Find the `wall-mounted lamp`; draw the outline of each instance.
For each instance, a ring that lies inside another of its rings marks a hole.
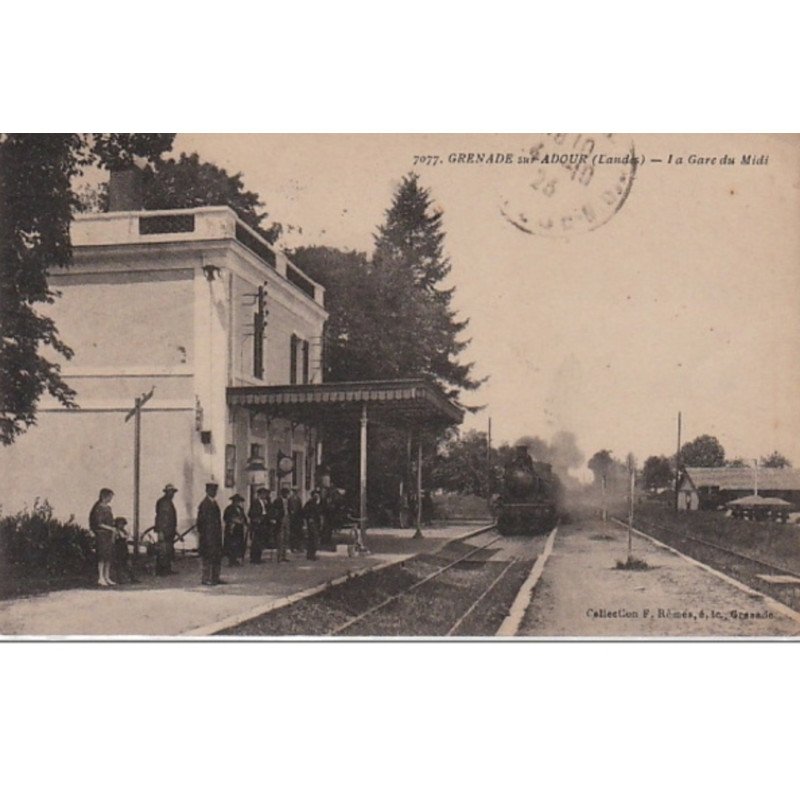
[[[202,268],[206,278],[209,282],[215,281],[215,278],[219,276],[221,272],[220,268],[214,265],[206,264]]]
[[[206,444],[210,444],[212,439],[212,432],[209,430],[201,430],[200,435],[201,443]]]

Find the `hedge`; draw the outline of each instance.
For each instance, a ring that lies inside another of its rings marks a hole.
[[[73,516],[66,522],[53,518],[53,508],[47,501],[36,498],[32,510],[27,509],[12,516],[0,517],[0,557],[6,566],[13,566],[25,575],[44,575],[52,577],[74,576],[83,575],[95,566],[94,540],[89,531],[75,522]]]

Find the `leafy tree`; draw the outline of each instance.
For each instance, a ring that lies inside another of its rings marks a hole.
[[[749,466],[747,462],[741,457],[736,458],[727,460],[726,459],[725,466],[729,467],[733,467],[740,468]]]
[[[2,134],[0,138],[0,443],[9,444],[36,422],[36,412],[40,396],[46,391],[65,407],[73,407],[75,394],[63,380],[55,357],[71,358],[72,352],[67,343],[63,342],[53,321],[41,312],[42,304],[52,304],[58,296],[48,285],[49,270],[70,267],[72,256],[69,227],[74,211],[80,210],[80,203],[70,184],[88,164],[97,163],[103,167],[122,166],[136,158],[153,159],[171,146],[173,134]]]
[[[773,451],[773,453],[768,456],[762,457],[760,461],[761,466],[769,468],[790,468],[792,465],[790,460],[777,451]]]
[[[671,486],[674,476],[670,461],[666,456],[649,456],[644,463],[642,472],[643,482],[646,489],[654,489],[663,488]]]
[[[177,160],[173,158],[156,161],[145,167],[143,185],[145,208],[155,210],[220,205],[229,205],[243,221],[255,229],[271,243],[277,240],[281,232],[281,226],[277,222],[265,227],[267,212],[262,210],[264,205],[258,194],[245,189],[241,173],[230,175],[223,169],[211,163],[201,161],[197,153],[189,155],[183,153]]]
[[[363,380],[423,376],[434,381],[456,400],[461,390],[475,389],[482,382],[471,377],[472,365],[458,363],[458,356],[468,343],[458,340],[468,321],[458,321],[450,305],[453,291],[439,285],[451,269],[445,254],[441,212],[435,211],[428,191],[420,187],[415,174],[403,178],[375,238],[375,250],[371,259],[360,253],[341,251],[324,247],[299,248],[291,256],[298,266],[326,286],[326,304],[330,314],[325,335],[325,376],[327,380]],[[400,481],[406,489],[415,483],[407,469],[406,432],[384,429],[379,437],[369,437],[370,499],[379,513],[398,504]],[[326,434],[326,451],[334,477],[345,486],[354,480],[351,468],[358,445],[352,431],[336,430]],[[446,436],[426,438],[426,467],[433,467],[431,455]]]
[[[486,497],[489,490],[489,457],[487,436],[485,432],[471,430],[461,436],[451,438],[440,448],[433,465],[431,480],[433,486],[454,492],[465,494],[469,493]]]
[[[680,460],[681,466],[700,467],[720,467],[725,465],[725,453],[724,449],[716,437],[709,435],[702,435],[683,445],[680,451]]]
[[[387,340],[382,322],[382,310],[378,304],[376,281],[365,253],[343,251],[328,247],[301,247],[291,253],[291,258],[303,271],[326,287],[325,301],[329,316],[325,332],[325,355],[324,359],[325,379],[329,381],[365,380],[383,377],[397,377],[401,375],[390,353],[393,343]]]
[[[594,481],[596,486],[601,486],[608,480],[614,461],[610,450],[603,449],[596,452],[588,461],[587,466],[594,474]]]

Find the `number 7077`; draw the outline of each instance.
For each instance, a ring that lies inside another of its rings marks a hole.
[[[413,165],[419,165],[432,166],[436,165],[440,163],[440,156],[436,155],[415,155],[413,158]]]

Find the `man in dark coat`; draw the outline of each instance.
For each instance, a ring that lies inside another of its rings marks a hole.
[[[289,499],[290,492],[288,486],[281,489],[280,494],[271,505],[271,518],[275,526],[276,534],[277,562],[283,562],[288,561],[287,552],[287,548],[290,531],[290,514]]]
[[[172,568],[174,557],[174,544],[177,533],[177,515],[173,500],[174,496],[178,490],[173,484],[169,483],[163,488],[163,496],[157,500],[155,508],[155,520],[154,529],[158,538],[156,561],[156,575],[162,575],[178,574]]]
[[[250,555],[250,563],[261,563],[263,549],[269,546],[270,522],[270,491],[264,487],[260,487],[257,491],[256,496],[251,503],[248,514],[252,535]]]
[[[206,486],[206,496],[199,505],[196,526],[198,531],[199,545],[199,551],[202,561],[202,585],[216,585],[224,582],[220,578],[220,571],[222,556],[222,521],[220,509],[215,498],[218,490],[218,484],[210,481]]]
[[[312,560],[317,560],[316,550],[317,551],[319,536],[323,522],[323,509],[319,490],[314,490],[302,511],[307,525],[306,554],[307,559]]]
[[[291,489],[289,497],[290,529],[290,545],[292,552],[301,552],[303,543],[303,503],[295,489]]]
[[[322,547],[335,552],[336,548],[333,540],[335,534],[341,526],[342,522],[342,499],[338,489],[332,486],[322,487],[321,496],[322,512],[323,516],[322,523]]]
[[[228,559],[228,566],[240,566],[244,558],[246,547],[247,519],[244,509],[244,497],[237,493],[230,498],[231,502],[223,514],[224,528],[224,552]]]

